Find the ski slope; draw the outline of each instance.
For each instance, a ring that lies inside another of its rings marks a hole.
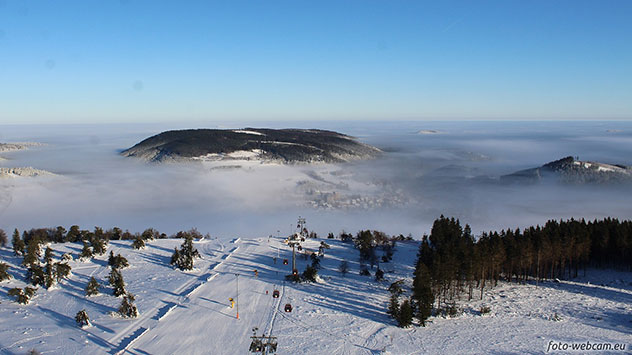
[[[472,353],[544,353],[550,341],[630,343],[632,331],[632,274],[624,272],[589,270],[588,276],[576,280],[523,285],[500,283],[498,287],[486,291],[482,300],[461,301],[463,313],[455,318],[433,317],[427,327],[398,328],[386,314],[389,283],[404,277],[410,282],[418,244],[414,242],[398,242],[393,262],[380,265],[386,272],[386,281],[376,282],[373,278],[359,275],[358,253],[351,244],[325,239],[308,240],[303,244],[306,250],[315,251],[322,240],[332,245],[321,261],[320,282],[297,284],[283,282],[292,265],[283,265],[282,259],[291,259],[291,250],[277,237],[253,239],[205,239],[194,242],[202,257],[195,262],[195,269],[189,272],[174,270],[168,263],[174,247],[181,245],[182,240],[170,239],[148,241],[145,249],[133,250],[130,241],[112,241],[107,248],[129,259],[130,266],[122,271],[128,290],[134,294],[140,314],[137,319],[125,319],[113,314],[121,303],[106,286],[109,270],[106,254],[85,262],[72,260],[72,277],[50,290],[40,289],[29,305],[19,305],[7,296],[8,288],[24,286],[24,273],[15,266],[22,261],[7,248],[0,249],[2,260],[12,265],[10,272],[16,279],[0,283],[0,354],[22,354],[34,348],[43,354],[78,353],[101,354],[247,354],[254,326],[258,333],[278,337],[278,354],[379,354]],[[92,275],[103,285],[99,296],[86,297],[83,290]],[[85,307],[93,325],[83,329],[76,326],[73,315]],[[63,252],[80,253],[80,244],[51,244],[57,259]],[[350,263],[349,273],[344,277],[337,270],[342,259]],[[299,255],[296,266],[302,271],[309,262]],[[491,306],[491,314],[479,315],[481,305]],[[283,311],[286,302],[294,306],[291,313]],[[238,297],[236,308],[231,308],[229,299]],[[281,296],[275,299],[271,295],[276,288]]]

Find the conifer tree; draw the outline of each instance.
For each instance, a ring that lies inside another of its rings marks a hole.
[[[25,244],[23,240],[21,238],[18,229],[15,229],[13,234],[12,239],[13,250],[15,255],[24,255]]]
[[[35,295],[37,289],[29,287],[25,287],[24,289],[18,288],[13,288],[8,290],[8,295],[16,297],[16,301],[21,304],[28,304],[33,296]]]
[[[175,265],[177,267],[181,257],[179,249],[176,247],[175,249],[174,247],[174,252],[172,255],[170,263],[171,265]]]
[[[375,274],[375,280],[379,282],[380,281],[384,280],[384,272],[378,267]]]
[[[391,294],[389,305],[387,313],[392,316],[395,320],[399,320],[399,309],[400,311],[399,297],[403,292],[402,286],[405,281],[401,279],[391,283],[388,289]]]
[[[108,259],[108,264],[109,266],[113,266],[115,262],[115,257],[113,251],[110,251],[110,253]]]
[[[317,273],[317,269],[311,266],[307,266],[302,275],[302,280],[309,282],[316,282]]]
[[[115,255],[111,260],[111,265],[110,265],[112,268],[121,269],[125,268],[129,266],[129,263],[127,259],[120,254]]]
[[[55,281],[54,272],[53,258],[52,255],[53,250],[49,247],[47,247],[44,254],[45,268],[44,272],[45,276],[44,281],[44,286],[48,289],[53,286]]]
[[[135,318],[138,316],[138,312],[137,308],[134,303],[135,299],[134,295],[130,293],[124,294],[124,296],[118,311],[121,316],[128,318]]]
[[[397,320],[399,319],[399,299],[398,295],[392,293],[389,301],[389,305],[387,313],[392,317]]]
[[[93,257],[93,255],[92,248],[88,245],[89,244],[85,242],[84,241],[83,246],[80,256],[81,259],[89,259]]]
[[[137,236],[132,244],[133,248],[136,249],[141,249],[145,248],[145,242],[143,238],[139,236]]]
[[[103,235],[103,234],[102,230],[98,229],[96,229],[101,231],[99,235],[94,235],[91,240],[92,252],[97,255],[101,255],[105,254],[107,247],[107,243]]]
[[[428,269],[423,262],[418,262],[413,281],[413,291],[412,300],[416,310],[416,316],[419,320],[422,326],[425,326],[425,321],[432,315],[432,306],[434,302],[434,297],[432,291],[430,274]]]
[[[87,296],[90,296],[99,294],[99,290],[100,286],[97,280],[93,277],[92,276],[85,290]]]
[[[27,270],[27,272],[26,276],[28,281],[30,281],[33,286],[39,286],[37,285],[45,286],[46,284],[46,280],[45,273],[43,268],[37,264],[35,264],[30,266]]]
[[[182,270],[192,270],[193,268],[194,258],[199,258],[200,256],[199,252],[193,247],[193,237],[189,234],[185,235],[185,240],[181,246],[181,251],[175,248],[174,253],[171,258],[171,264]]]
[[[407,299],[402,302],[402,303],[400,307],[398,316],[397,321],[398,319],[398,325],[403,328],[407,328],[408,327],[412,324],[413,316],[413,311],[409,300]]]
[[[75,319],[76,322],[79,327],[87,327],[91,326],[91,324],[87,313],[85,309],[83,309],[76,314]]]
[[[6,233],[3,229],[0,229],[0,247],[5,247],[8,242],[8,237]]]
[[[0,282],[7,280],[9,280],[13,277],[8,273],[8,271],[10,267],[9,265],[3,262],[0,262]]]
[[[117,297],[125,294],[126,293],[124,280],[122,275],[118,269],[114,268],[110,271],[109,280],[110,284],[113,288],[113,295]]]
[[[27,245],[27,251],[24,257],[22,264],[27,267],[34,265],[39,265],[39,257],[41,256],[40,243],[39,238],[32,238]]]
[[[71,268],[67,263],[63,262],[56,262],[54,266],[55,272],[55,276],[56,280],[58,283],[69,276],[71,269]]]

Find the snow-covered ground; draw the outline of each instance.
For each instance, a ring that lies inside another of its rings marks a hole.
[[[433,317],[427,327],[398,328],[386,314],[389,283],[404,277],[410,282],[418,244],[414,242],[398,242],[393,262],[380,265],[386,272],[386,281],[376,282],[373,278],[359,275],[358,253],[351,244],[329,239],[310,239],[304,243],[304,250],[316,250],[322,240],[332,245],[321,262],[321,283],[293,284],[282,281],[291,268],[282,261],[291,258],[291,250],[277,237],[255,239],[236,239],[229,241],[206,239],[194,242],[202,257],[191,272],[175,271],[169,264],[170,254],[183,241],[172,239],[150,241],[144,250],[132,250],[130,241],[112,241],[107,248],[129,259],[130,267],[122,271],[128,290],[135,294],[140,316],[136,319],[124,319],[113,315],[120,302],[106,285],[108,273],[107,254],[86,262],[72,261],[72,276],[50,291],[40,288],[30,305],[19,305],[7,296],[8,288],[25,286],[23,271],[17,271],[21,258],[14,257],[8,248],[0,249],[2,260],[9,263],[15,279],[0,283],[0,353],[19,354],[34,348],[43,354],[78,353],[101,354],[226,354],[247,353],[253,328],[257,326],[259,333],[278,337],[278,354],[324,354],[544,353],[550,341],[627,343],[629,349],[632,330],[632,273],[590,270],[587,276],[575,280],[524,285],[500,283],[498,287],[486,291],[482,300],[462,301],[463,314],[455,318]],[[83,290],[92,275],[103,285],[99,296],[86,297]],[[82,329],[75,325],[74,315],[85,307],[92,321],[93,327]],[[51,244],[58,258],[63,252],[80,253],[80,244]],[[350,263],[350,271],[345,277],[337,269],[343,259]],[[238,298],[239,317],[230,306],[229,297]],[[298,269],[303,270],[309,261],[298,256]],[[489,315],[479,315],[481,305],[490,306]],[[286,303],[293,305],[292,313],[283,312]],[[280,291],[280,297],[275,299],[271,295],[275,289]]]

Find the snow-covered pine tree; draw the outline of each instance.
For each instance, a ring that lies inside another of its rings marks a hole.
[[[416,315],[422,326],[425,326],[425,321],[432,315],[432,307],[435,300],[431,285],[431,279],[429,270],[424,263],[418,260],[413,281],[413,290],[412,300],[416,309]]]
[[[389,305],[387,313],[396,320],[399,319],[399,298],[397,294],[391,294]]]
[[[8,242],[8,237],[6,233],[3,229],[0,229],[0,247],[5,247]]]
[[[136,249],[141,249],[145,248],[145,242],[143,238],[139,236],[137,236],[134,240],[132,244],[133,248]]]
[[[90,296],[99,294],[99,290],[100,286],[97,280],[93,277],[92,276],[85,290],[86,294],[86,296]]]
[[[92,248],[88,245],[89,244],[85,242],[84,241],[83,246],[80,256],[81,259],[91,259],[93,256]]]
[[[16,297],[16,301],[21,304],[27,304],[29,303],[31,298],[35,295],[37,288],[25,287],[24,289],[18,288],[13,288],[8,290],[8,295]]]
[[[13,250],[15,255],[24,255],[25,244],[23,240],[21,238],[18,229],[15,229],[13,234],[12,239]]]
[[[59,282],[64,279],[68,277],[70,274],[71,268],[67,263],[63,262],[58,262],[54,264],[55,273],[55,277],[57,282]]]
[[[307,266],[302,275],[302,279],[303,281],[312,282],[316,282],[317,273],[318,273],[317,269],[311,266]]]
[[[378,270],[377,268],[375,275],[375,280],[379,282],[380,281],[384,280],[384,273],[378,266]]]
[[[118,269],[114,268],[110,271],[109,280],[110,284],[113,288],[113,295],[117,297],[125,294],[126,293],[124,280],[122,275]]]
[[[200,256],[199,252],[193,247],[193,237],[188,234],[185,236],[185,240],[181,246],[181,250],[175,249],[171,259],[171,264],[182,270],[192,270],[194,265],[194,258],[199,258]]]
[[[115,257],[112,250],[111,252],[110,250],[110,253],[108,259],[108,264],[109,266],[113,266],[115,262]]]
[[[91,326],[90,320],[87,313],[85,309],[83,309],[76,314],[75,319],[76,322],[79,327],[87,327]]]
[[[41,256],[40,243],[39,239],[34,238],[29,241],[27,247],[27,251],[24,257],[22,264],[27,267],[34,265],[39,265],[39,257]]]
[[[40,265],[34,264],[27,269],[27,273],[26,276],[28,281],[30,281],[33,286],[37,286],[40,285],[45,286],[45,282],[46,280],[44,270]]]
[[[96,235],[91,239],[91,243],[93,254],[101,255],[105,254],[107,248],[107,244],[105,238],[102,233],[102,229],[101,231],[101,235]]]
[[[175,266],[177,267],[179,266],[179,262],[181,257],[179,249],[176,247],[175,249],[174,247],[174,252],[172,255],[171,259],[170,264]]]
[[[114,256],[113,261],[111,267],[114,268],[118,269],[122,269],[129,266],[129,263],[127,259],[120,254],[116,254],[118,255]]]
[[[134,295],[130,293],[124,294],[124,296],[118,311],[121,316],[128,318],[135,318],[138,316],[138,312],[137,308],[134,303],[135,299]]]
[[[44,286],[48,289],[54,285],[55,281],[54,273],[53,256],[53,250],[48,246],[45,251],[44,258],[45,263],[44,278]]]
[[[9,280],[13,277],[8,273],[9,268],[10,268],[8,264],[2,262],[1,264],[0,262],[0,282],[7,280]]]
[[[398,325],[403,328],[407,328],[408,327],[412,324],[413,316],[413,310],[411,306],[409,299],[405,299],[402,303],[399,308],[399,314],[397,319],[398,321]]]
[[[389,305],[387,313],[392,316],[395,320],[399,320],[399,309],[400,311],[399,297],[403,292],[402,286],[405,280],[401,279],[394,282],[390,285],[388,289],[391,294]]]

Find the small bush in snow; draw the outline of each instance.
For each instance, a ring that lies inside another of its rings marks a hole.
[[[75,318],[76,324],[80,327],[90,326],[91,324],[87,313],[85,309],[83,309],[76,314]]]
[[[61,261],[66,262],[72,261],[73,259],[72,255],[69,253],[64,253],[61,257]]]
[[[480,310],[480,314],[482,315],[489,314],[491,312],[491,308],[488,306],[481,306]]]

